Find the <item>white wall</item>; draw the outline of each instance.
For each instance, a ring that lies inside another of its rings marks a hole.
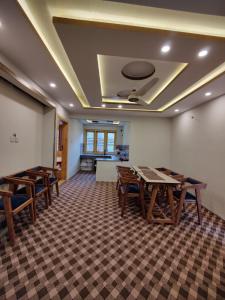
[[[6,82],[0,79],[0,176],[8,175],[12,173],[39,165],[42,163],[42,147],[43,113],[43,106],[31,98],[10,85]],[[19,142],[17,143],[10,143],[10,138],[15,132]]]
[[[80,121],[75,119],[70,119],[69,126],[69,133],[68,162],[68,177],[72,177],[78,170],[79,172],[80,164],[80,154],[81,146],[83,135],[83,127]]]
[[[54,163],[57,159],[54,159],[55,151],[54,146],[55,148],[55,129],[56,115],[56,111],[55,109],[46,107],[44,110],[43,115],[43,127],[42,148],[42,165],[48,167],[54,167]]]
[[[203,194],[203,203],[207,208],[224,218],[225,218],[225,96],[221,97],[182,114],[173,119],[172,124],[172,150],[171,154],[172,168],[186,176],[191,176],[208,184],[207,189]]]
[[[129,154],[131,163],[137,165],[148,165],[154,167],[159,167],[161,166],[170,167],[171,137],[171,123],[170,119],[164,118],[135,118],[130,120],[128,128],[128,144],[130,149]]]

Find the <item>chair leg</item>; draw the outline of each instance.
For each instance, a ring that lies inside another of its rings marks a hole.
[[[29,211],[32,222],[32,224],[34,224],[36,220],[35,219],[34,206],[34,202],[32,202],[29,206]]]
[[[8,230],[9,239],[12,246],[15,244],[15,232],[14,228],[13,213],[6,211],[6,215],[5,213],[6,219]]]
[[[57,197],[59,197],[59,185],[57,181],[56,184]]]
[[[178,207],[176,217],[176,225],[178,225],[180,221],[181,215],[182,210],[185,204],[186,191],[182,191],[181,196],[178,203]]]
[[[48,193],[49,205],[53,204],[52,203],[51,191],[51,187],[50,185],[48,189]]]
[[[48,208],[49,204],[48,206],[49,202],[48,195],[48,191],[45,191],[44,193],[45,205],[47,210]]]
[[[34,219],[36,222],[37,216],[37,200],[35,196],[34,198],[33,206],[34,212]]]
[[[121,201],[122,199],[121,208],[122,206],[121,211],[121,217],[124,217],[124,214],[126,210],[127,202],[127,197],[124,195],[120,195],[122,196],[121,199],[122,197]]]
[[[200,192],[197,188],[196,193],[196,202],[198,217],[198,221],[200,225],[202,224],[202,220],[201,207],[201,197]]]

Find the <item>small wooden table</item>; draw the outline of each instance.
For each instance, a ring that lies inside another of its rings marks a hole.
[[[147,221],[150,223],[155,222],[153,223],[168,224],[175,224],[176,220],[176,214],[174,206],[173,197],[173,187],[181,183],[180,182],[165,174],[151,167],[142,167],[132,166],[133,170],[137,173],[140,178],[140,199],[143,208],[144,202],[144,189],[146,183],[153,185],[151,198],[150,203],[147,213]],[[156,203],[156,199],[159,189],[163,185],[165,184],[168,198],[168,203],[170,207],[171,213],[171,218],[165,215],[161,212],[164,218],[154,218],[153,213],[154,208]]]

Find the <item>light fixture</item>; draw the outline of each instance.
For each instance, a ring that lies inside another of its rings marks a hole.
[[[55,88],[56,86],[57,85],[53,82],[50,82],[49,86],[50,84],[50,87]]]
[[[86,120],[87,123],[92,123],[92,120]]]
[[[74,104],[72,103],[69,104],[70,107],[74,107]]]
[[[173,111],[178,112],[179,112],[179,109],[176,109]]]
[[[1,20],[0,23],[0,28],[4,27],[3,26]]]
[[[118,105],[118,108],[121,109],[122,107],[122,105]]]
[[[207,97],[212,95],[212,92],[206,92],[205,95]]]
[[[170,51],[170,46],[168,45],[164,45],[161,49],[162,54],[163,53],[166,53]]]
[[[202,49],[200,52],[199,50],[198,57],[203,57],[207,56],[208,52],[208,50],[206,49]]]
[[[106,104],[104,104],[100,105],[104,108],[106,107]]]

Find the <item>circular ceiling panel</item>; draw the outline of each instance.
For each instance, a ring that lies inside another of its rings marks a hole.
[[[121,72],[124,77],[131,80],[142,80],[147,78],[151,76],[155,73],[155,68],[153,64],[145,61],[134,61],[127,64],[122,68]]]

